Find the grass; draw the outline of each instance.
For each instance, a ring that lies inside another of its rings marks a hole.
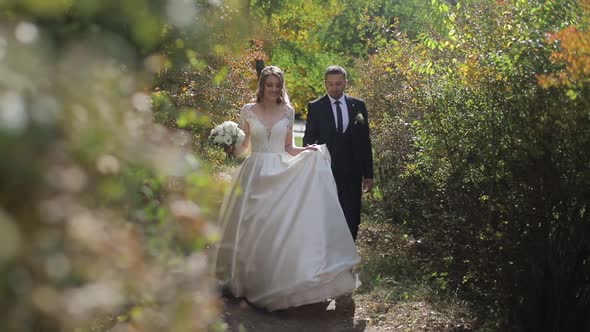
[[[473,319],[474,315],[468,308],[467,304],[461,301],[437,279],[427,275],[420,270],[419,262],[413,252],[414,241],[403,233],[398,226],[378,220],[378,216],[365,216],[359,234],[358,246],[362,257],[362,263],[358,268],[363,285],[357,290],[354,296],[359,315],[371,325],[386,327],[395,327],[395,331],[472,331]]]
[[[296,146],[301,147],[303,146],[302,137],[300,137],[296,136],[295,138],[295,142]]]

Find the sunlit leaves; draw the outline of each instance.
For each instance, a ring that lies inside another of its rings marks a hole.
[[[588,222],[584,200],[590,180],[587,170],[590,123],[587,98],[589,89],[587,19],[576,2],[566,1],[461,1],[461,9],[435,1],[434,29],[423,34],[415,44],[401,42],[384,46],[361,68],[363,86],[360,90],[372,107],[376,161],[386,208],[393,219],[402,223],[431,245],[425,252],[429,267],[434,261],[435,271],[449,270],[448,280],[463,280],[455,287],[477,297],[496,311],[498,303],[509,303],[499,309],[516,313],[519,309],[509,305],[516,295],[532,310],[519,321],[526,330],[543,329],[533,321],[547,308],[567,307],[571,310],[562,315],[553,310],[545,317],[564,330],[579,330],[576,320],[588,311],[590,303],[575,294],[588,292],[588,285],[582,281],[589,276],[587,230],[582,225]],[[563,297],[542,302],[536,297],[538,285],[558,288]],[[413,123],[409,127],[399,125],[398,118]],[[542,271],[548,270],[553,273],[548,282]],[[534,280],[536,287],[527,286]]]
[[[286,2],[266,1],[251,1],[251,15],[258,21],[263,21],[270,32],[265,38],[269,41],[270,56],[272,63],[286,70],[287,83],[296,111],[303,111],[308,101],[316,98],[324,93],[323,83],[323,72],[327,66],[334,64],[342,65],[348,69],[353,85],[355,80],[354,59],[365,58],[380,46],[385,44],[392,39],[390,32],[406,31],[413,36],[423,27],[423,16],[426,6],[423,1],[359,0],[304,1],[299,0]]]
[[[590,32],[586,31],[582,31],[575,27],[570,27],[547,36],[547,43],[558,45],[558,49],[553,52],[551,60],[559,64],[565,64],[565,68],[560,72],[542,75],[538,75],[539,82],[542,86],[547,87],[558,85],[564,85],[569,86],[581,84],[584,82],[590,82]]]
[[[218,70],[213,79],[214,83],[219,84],[225,80],[226,80],[229,72],[229,68],[226,66],[224,66]]]
[[[200,126],[202,127],[207,125],[210,123],[209,118],[205,115],[200,114],[195,110],[191,108],[184,108],[180,113],[176,120],[178,127],[182,128],[186,128],[192,126]]]

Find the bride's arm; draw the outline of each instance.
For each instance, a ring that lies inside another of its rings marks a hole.
[[[248,122],[244,122],[243,128],[242,129],[244,132],[245,136],[241,144],[237,146],[236,147],[235,152],[236,156],[240,156],[249,150],[250,144],[250,127]]]
[[[285,151],[291,155],[291,156],[295,156],[302,152],[302,151],[309,150],[318,150],[315,144],[309,145],[305,147],[297,147],[293,145],[293,137],[292,128],[289,128],[285,141]]]
[[[237,145],[234,145],[227,147],[224,149],[226,153],[232,154],[235,156],[240,156],[248,151],[250,144],[250,133],[249,122],[245,121],[242,129],[244,132],[245,136],[241,144]]]
[[[287,107],[287,111],[286,115],[289,117],[289,121],[288,130],[285,140],[285,151],[292,156],[296,156],[303,151],[308,150],[318,150],[316,144],[309,145],[305,147],[298,147],[294,146],[293,132],[294,120],[294,110],[289,104]]]

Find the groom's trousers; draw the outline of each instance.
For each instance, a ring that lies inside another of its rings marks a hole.
[[[342,134],[338,134],[335,141],[331,144],[332,151],[331,155],[332,159],[332,169],[337,187],[339,200],[352,236],[355,241],[356,239],[360,223],[361,198],[362,186],[362,177],[359,163],[355,161],[355,157],[352,148],[352,136],[349,131]]]
[[[341,207],[342,207],[345,217],[353,239],[356,241],[358,231],[360,223],[361,197],[362,185],[362,180],[358,177],[358,181],[354,181],[350,178],[339,178],[335,177],[338,191],[338,195]]]

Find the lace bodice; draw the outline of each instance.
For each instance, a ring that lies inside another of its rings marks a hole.
[[[285,151],[285,143],[287,134],[292,131],[294,119],[294,111],[292,107],[287,104],[284,114],[273,124],[264,124],[253,111],[254,103],[245,104],[240,113],[240,127],[244,128],[247,122],[250,130],[250,136],[252,152],[265,153],[279,153]]]

